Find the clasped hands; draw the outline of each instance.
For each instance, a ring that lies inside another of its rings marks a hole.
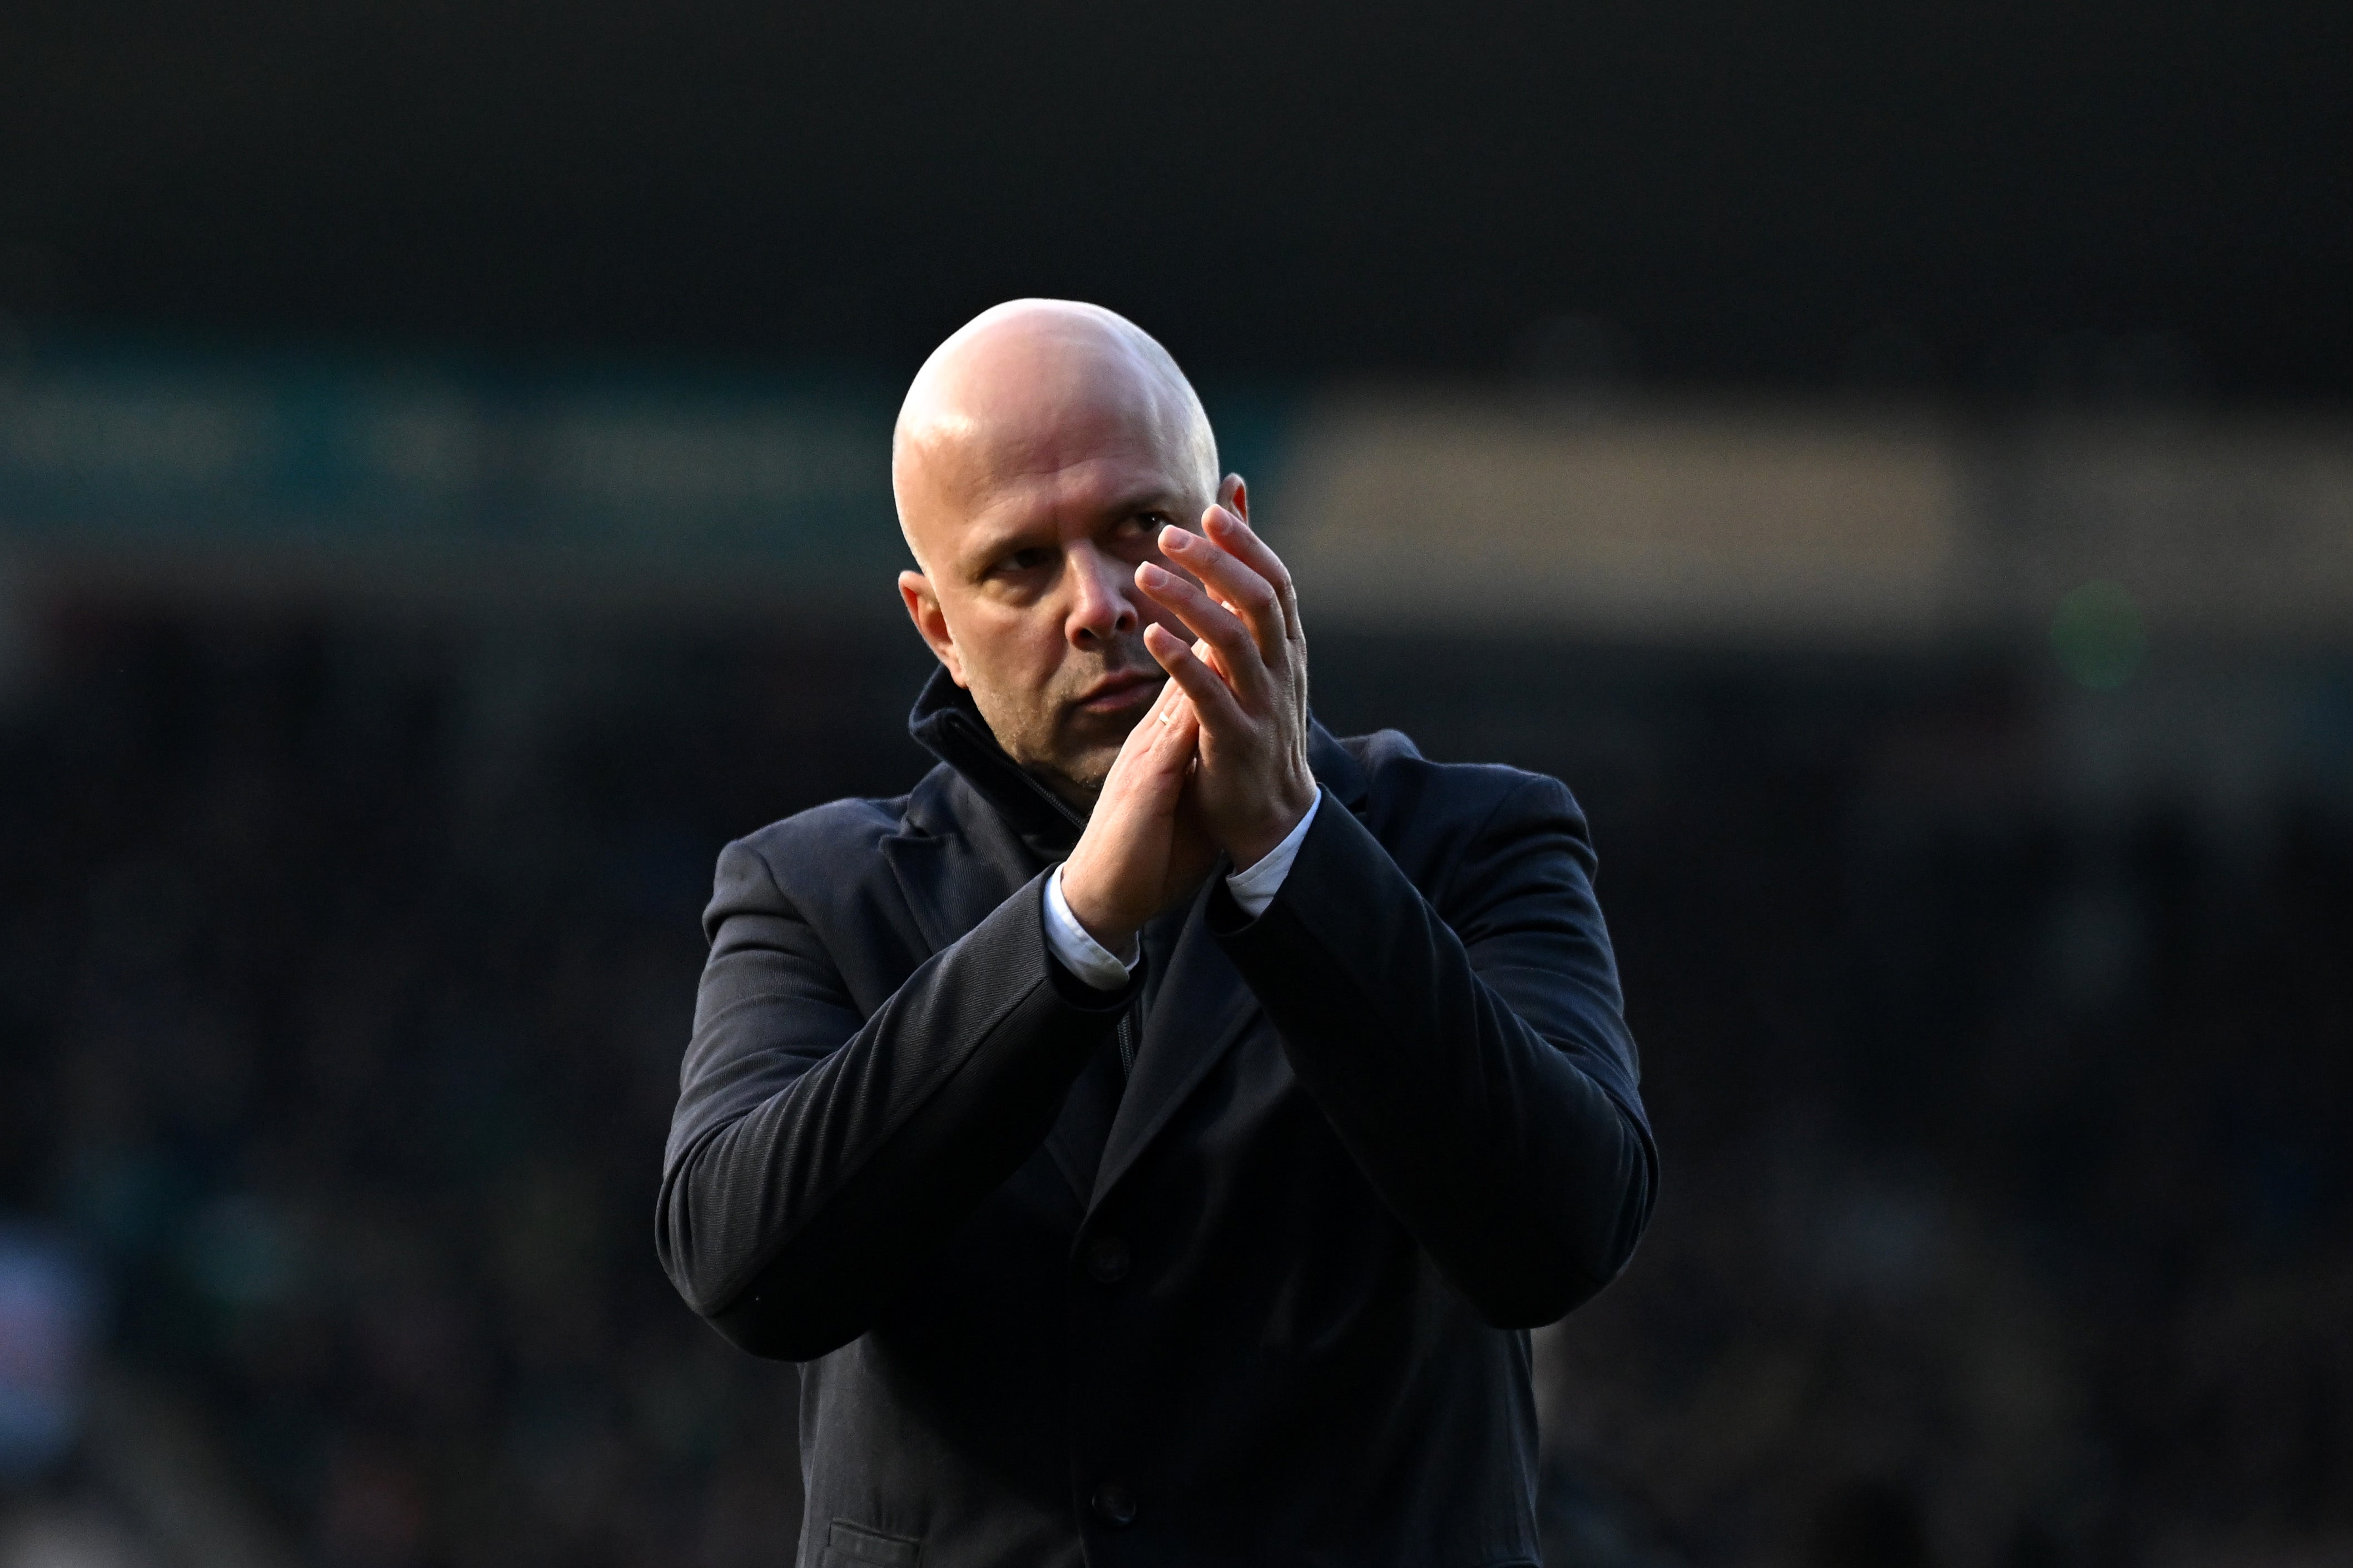
[[[1144,630],[1145,646],[1171,679],[1126,740],[1106,778],[1086,828],[1062,871],[1062,894],[1081,924],[1109,952],[1125,954],[1145,922],[1200,886],[1222,851],[1239,870],[1252,866],[1284,840],[1314,804],[1317,788],[1306,758],[1308,725],[1306,651],[1293,586],[1282,562],[1239,515],[1213,504],[1198,534],[1171,524],[1160,534],[1161,550],[1191,578],[1147,562],[1135,569],[1137,588],[1196,635],[1191,646],[1155,622]]]

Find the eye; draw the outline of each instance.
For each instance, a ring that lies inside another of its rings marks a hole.
[[[1030,546],[1017,550],[1001,558],[998,563],[999,569],[1017,573],[1033,571],[1050,563],[1053,552],[1050,548],[1042,546]]]

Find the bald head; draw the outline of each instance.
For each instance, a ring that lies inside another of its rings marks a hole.
[[[1151,448],[1198,489],[1201,507],[1213,497],[1219,479],[1216,442],[1198,396],[1166,348],[1134,324],[1112,310],[1084,302],[1032,299],[1009,301],[983,311],[940,344],[918,371],[902,403],[893,437],[892,479],[902,526],[918,560],[928,563],[943,525],[952,526],[975,487],[997,478],[1059,468],[1100,448]]]
[[[1100,306],[1029,299],[997,306],[973,320],[934,350],[909,387],[893,437],[892,479],[900,522],[921,569],[901,574],[901,593],[913,623],[1010,754],[1072,801],[1092,798],[1128,732],[1166,678],[1143,644],[1143,626],[1155,621],[1190,640],[1176,619],[1139,591],[1134,574],[1144,562],[1164,564],[1159,535],[1170,523],[1195,527],[1212,502],[1246,509],[1240,479],[1219,480],[1215,443],[1198,397],[1166,351],[1133,323]]]

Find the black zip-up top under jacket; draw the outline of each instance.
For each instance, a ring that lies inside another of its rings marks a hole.
[[[1433,764],[1396,731],[1310,744],[1324,801],[1271,906],[1249,919],[1218,877],[1146,933],[1145,963],[1122,992],[1094,992],[1051,958],[1041,921],[1045,875],[1076,840],[1071,814],[1000,752],[965,694],[935,675],[911,727],[943,761],[904,798],[836,802],[781,821],[724,849],[704,924],[711,942],[659,1197],[659,1257],[687,1302],[754,1354],[801,1362],[802,1568],[1043,1568],[1260,1563],[1469,1568],[1537,1561],[1528,1330],[1570,1311],[1623,1268],[1650,1215],[1657,1172],[1582,812],[1559,782],[1506,767]]]

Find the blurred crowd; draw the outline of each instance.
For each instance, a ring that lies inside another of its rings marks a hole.
[[[1852,747],[1776,755],[1757,725],[1690,776],[1719,782],[1661,795],[1643,832],[1619,836],[1601,889],[1616,923],[1667,1160],[1661,1209],[1635,1268],[1550,1344],[1555,1444],[1566,1460],[1642,1500],[1653,1530],[1691,1562],[1808,1561],[1830,1568],[2342,1563],[2353,1544],[2353,1216],[2344,1132],[2353,1096],[2353,812],[2343,792],[2292,784],[2243,816],[2156,788],[2072,802],[2050,788],[2033,704],[1998,686],[1948,691],[1864,727]]]
[[[96,612],[41,625],[0,709],[0,1211],[59,1234],[98,1280],[100,1372],[179,1412],[298,1563],[376,1566],[748,1564],[788,1562],[797,1514],[792,1372],[736,1355],[678,1303],[652,1260],[651,1196],[702,950],[696,917],[723,840],[834,795],[898,793],[926,763],[899,727],[922,662],[812,630],[735,636],[403,626]],[[2353,1007],[2353,802],[2315,784],[2217,823],[2195,801],[2153,795],[2090,812],[2041,787],[2031,684],[2000,672],[1854,690],[1831,677],[1618,680],[1614,702],[1566,710],[1543,660],[1504,660],[1482,706],[1335,650],[1326,717],[1399,722],[1439,755],[1501,754],[1562,772],[1591,808],[1666,1174],[1657,1221],[1626,1279],[1538,1346],[1547,1424],[1546,1526],[1556,1563],[1978,1568],[2322,1561],[2353,1548],[2353,1249],[2345,1149]],[[8,1483],[7,1508],[109,1506],[101,1421],[71,1455]]]

